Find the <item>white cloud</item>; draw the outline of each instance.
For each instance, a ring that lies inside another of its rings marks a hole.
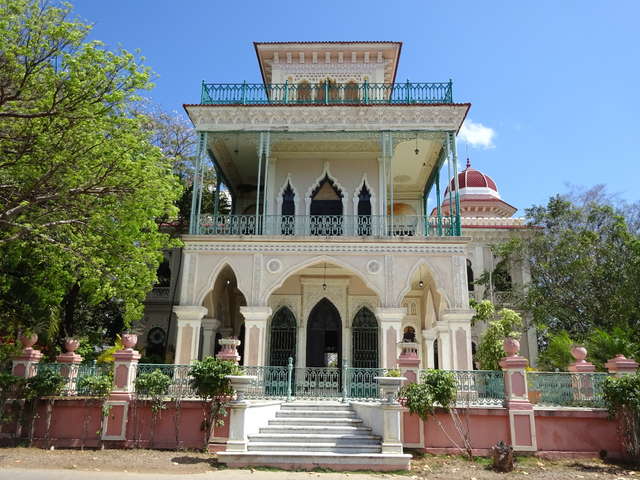
[[[486,149],[495,148],[493,141],[496,135],[495,131],[491,128],[479,123],[474,122],[470,119],[466,119],[461,128],[458,137],[460,140],[464,141],[473,147],[480,147]]]

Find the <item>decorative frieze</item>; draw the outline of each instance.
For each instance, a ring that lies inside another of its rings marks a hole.
[[[460,127],[469,108],[469,104],[433,105],[406,105],[400,106],[388,105],[346,106],[335,105],[331,106],[227,106],[189,105],[185,107],[198,131],[284,131],[331,131],[348,129],[350,131],[401,130],[455,131]]]

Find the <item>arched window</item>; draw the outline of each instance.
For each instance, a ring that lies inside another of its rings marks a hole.
[[[311,91],[311,87],[308,81],[304,81],[299,82],[297,86],[297,101],[301,103],[308,102],[312,100]]]
[[[512,290],[512,279],[509,273],[508,268],[507,262],[503,258],[496,266],[493,272],[492,277],[494,288],[495,291],[502,292],[507,292]]]
[[[344,99],[345,103],[359,103],[359,91],[357,83],[353,81],[349,81],[351,82],[346,83],[344,87]]]
[[[337,187],[332,179],[326,174],[325,176],[311,194],[310,217],[310,230],[312,235],[330,236],[343,235],[342,219],[343,209],[342,200],[343,194]]]
[[[371,235],[371,213],[372,209],[371,204],[371,193],[364,182],[358,196],[357,216],[358,234],[360,236],[367,236]]]
[[[468,284],[468,291],[474,291],[474,275],[472,267],[472,262],[468,259],[467,258],[466,263],[467,278]]]
[[[337,88],[335,80],[327,79],[323,80],[318,84],[316,92],[316,103],[335,103],[339,96],[338,88]]]
[[[416,342],[415,328],[408,326],[404,328],[403,338],[403,342]]]
[[[287,183],[287,186],[282,194],[281,221],[281,235],[295,235],[295,203],[294,199],[295,195],[290,183]]]
[[[285,306],[279,309],[273,317],[271,322],[270,349],[270,366],[287,366],[289,357],[295,358],[296,348],[296,322],[295,317],[289,308]]]
[[[356,314],[352,323],[352,363],[354,368],[378,368],[378,324],[374,315],[368,308],[362,307]]]

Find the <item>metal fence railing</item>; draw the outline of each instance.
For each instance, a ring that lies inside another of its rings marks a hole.
[[[35,373],[50,371],[54,372],[65,378],[66,382],[61,395],[69,396],[73,395],[82,396],[94,396],[98,393],[93,390],[95,383],[87,381],[92,377],[107,377],[111,379],[113,375],[112,370],[112,365],[106,364],[82,364],[60,363],[37,363]]]
[[[336,83],[329,81],[318,83],[307,83],[309,82],[274,84],[252,83],[202,83],[201,92],[201,104],[210,105],[365,105],[438,104],[453,103],[452,82],[388,83]]]
[[[455,229],[451,228],[452,219],[448,217],[426,217],[418,215],[399,215],[395,216],[385,215],[223,215],[201,214],[197,226],[196,234],[213,235],[266,235],[289,236],[339,236],[398,237],[455,236]]]
[[[605,407],[602,388],[605,379],[609,375],[605,373],[583,373],[561,372],[528,372],[527,377],[529,396],[532,403],[544,406],[589,407]]]
[[[504,380],[502,371],[490,371],[476,370],[474,371],[452,371],[456,381],[457,387],[457,398],[458,404],[463,404],[483,406],[501,406],[504,401]]]
[[[191,365],[163,364],[138,364],[137,369],[137,377],[151,372],[158,371],[168,376],[171,380],[167,394],[167,397],[184,399],[195,398],[199,397],[191,385],[191,378],[189,374]]]

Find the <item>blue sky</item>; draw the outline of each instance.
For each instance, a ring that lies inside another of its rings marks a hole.
[[[201,81],[228,82],[261,82],[252,41],[341,40],[391,40],[404,42],[397,79],[401,81],[454,81],[454,101],[473,103],[468,119],[482,126],[472,145],[459,144],[463,164],[467,149],[473,165],[494,178],[504,199],[520,209],[545,202],[550,195],[567,190],[566,183],[585,186],[603,183],[627,201],[640,201],[638,153],[640,149],[636,112],[640,106],[640,4],[637,0],[583,1],[375,1],[263,1],[76,0],[75,11],[83,19],[95,25],[91,37],[131,50],[139,49],[158,76],[151,98],[165,109],[182,111],[182,103],[198,103]]]

